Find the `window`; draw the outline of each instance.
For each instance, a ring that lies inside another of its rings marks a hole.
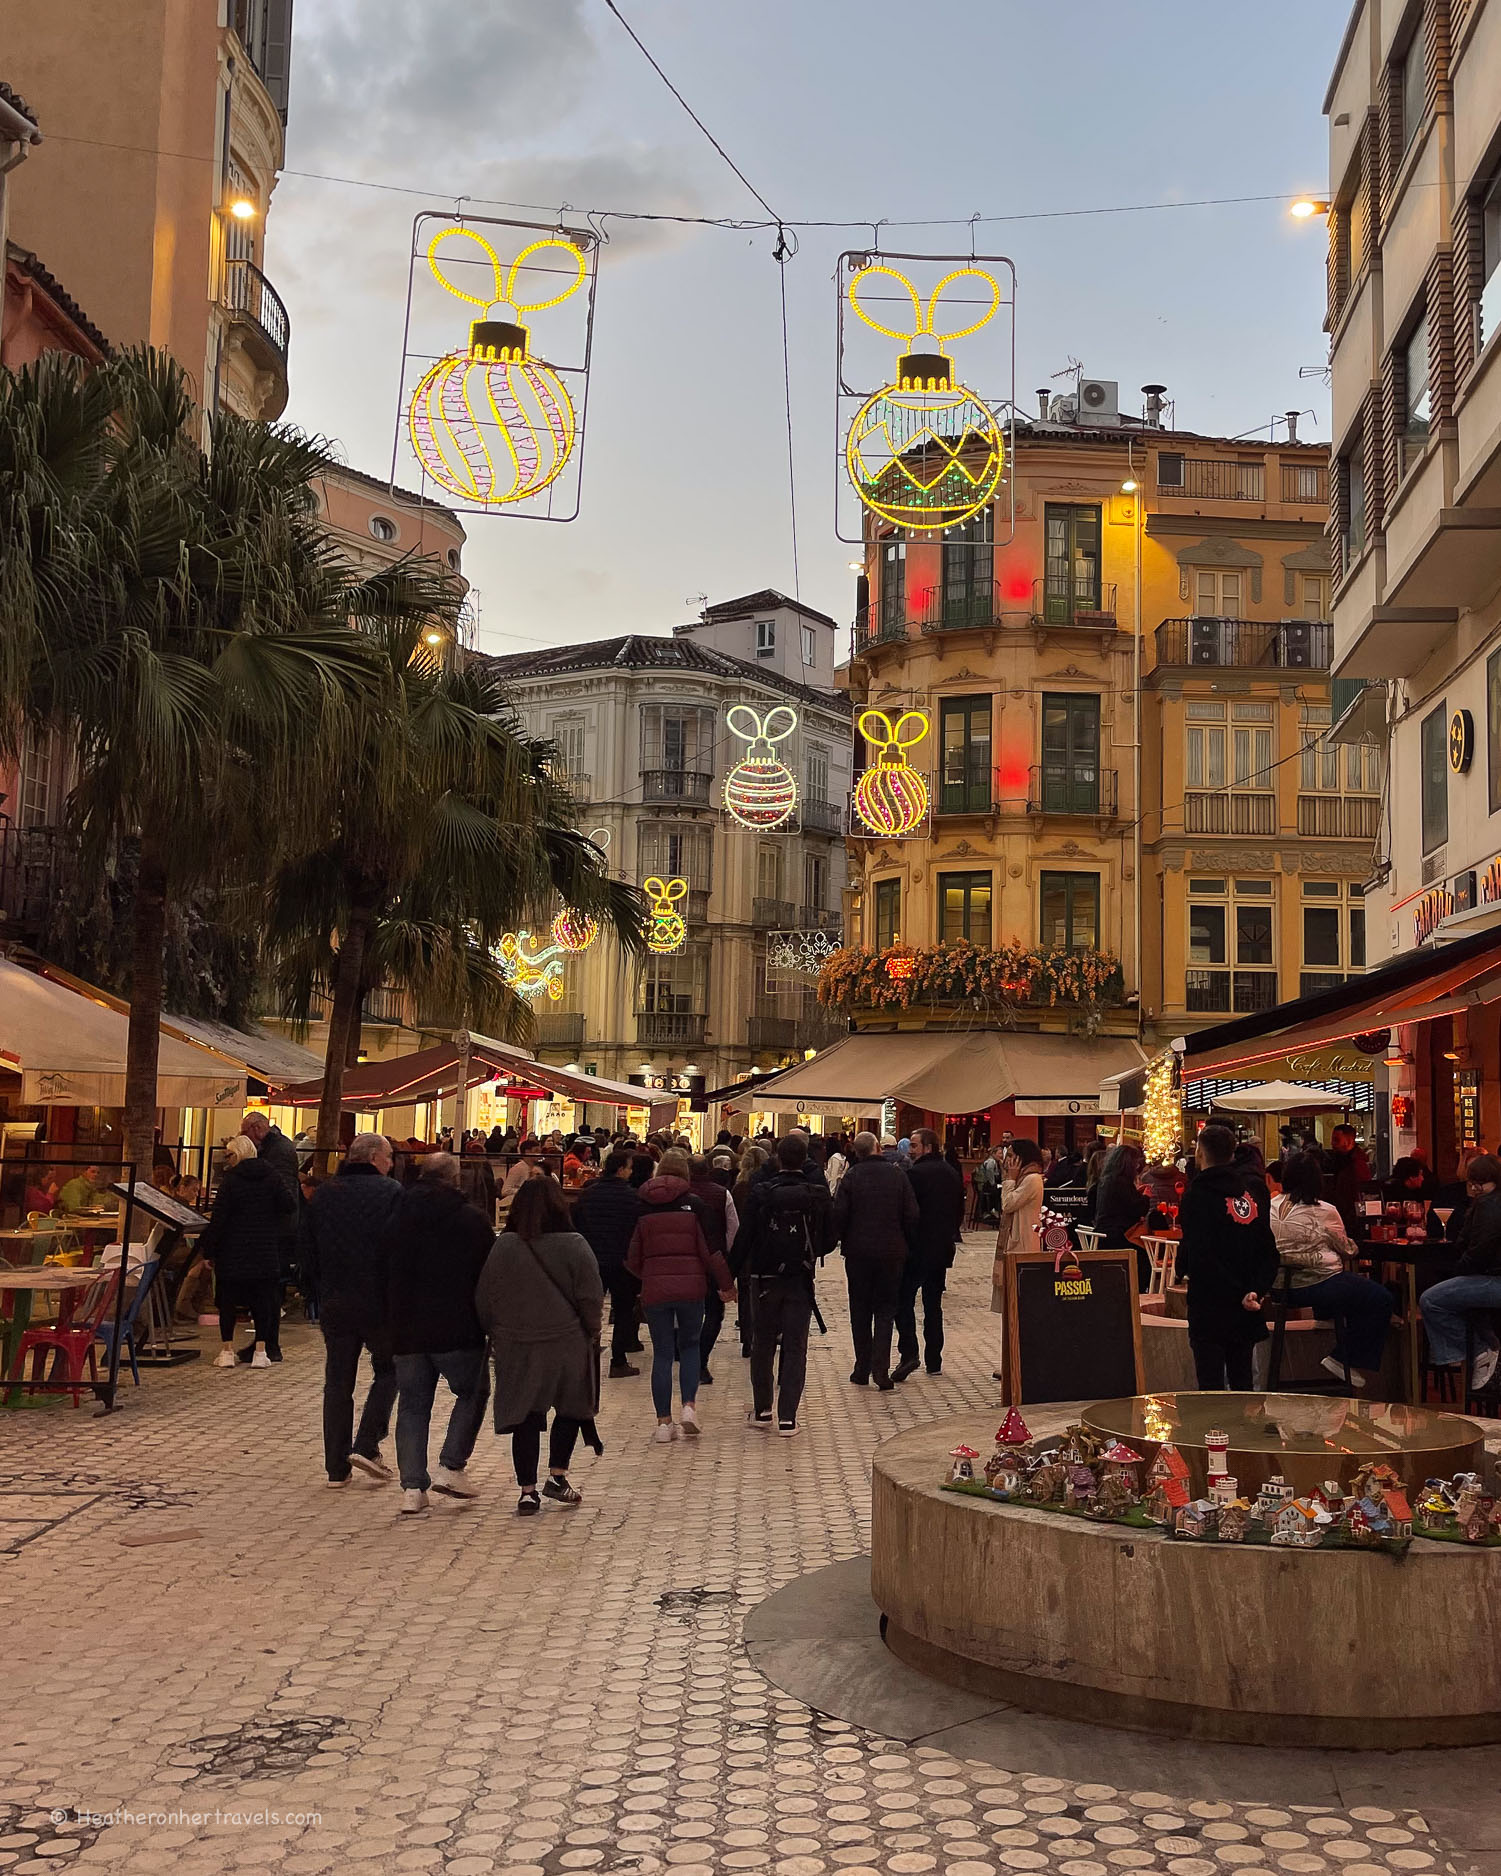
[[[712,829],[696,823],[664,822],[641,822],[637,839],[638,877],[685,878],[693,891],[710,890],[712,883]]]
[[[1223,787],[1226,779],[1226,731],[1224,727],[1227,707],[1222,703],[1188,700],[1186,714],[1189,720],[1186,730],[1186,786],[1195,789]]]
[[[646,960],[643,973],[641,1010],[645,1013],[666,1014],[706,1014],[707,954],[700,948],[689,948],[668,956],[651,956]]]
[[[553,764],[553,771],[560,779],[567,780],[574,777],[581,777],[586,773],[585,756],[586,721],[581,717],[556,718],[551,726],[551,737],[557,749],[557,755]]]
[[[991,701],[988,696],[941,700],[941,731],[942,765],[939,807],[941,812],[987,812],[992,804],[991,771]]]
[[[1226,882],[1222,879],[1204,878],[1190,878],[1187,885],[1191,895],[1224,895],[1227,890]]]
[[[648,704],[642,706],[642,768],[649,771],[671,771],[707,774],[714,769],[713,750],[716,714],[712,709],[670,704]]]
[[[1100,875],[1084,873],[1044,872],[1041,876],[1039,943],[1045,948],[1079,951],[1098,948],[1100,931]]]
[[[782,895],[782,849],[780,843],[762,843],[757,850],[757,875],[756,896],[765,899],[780,899]]]
[[[1278,999],[1274,952],[1275,913],[1272,881],[1190,878],[1184,1001],[1189,1013],[1249,1012],[1273,1008]]]
[[[1195,965],[1225,965],[1227,961],[1226,938],[1226,906],[1222,904],[1191,904],[1189,910],[1189,963]]]
[[[880,564],[879,626],[883,635],[902,636],[905,631],[905,540],[893,537],[881,541]]]
[[[876,948],[883,949],[895,944],[900,936],[901,918],[901,881],[895,877],[876,881],[874,892],[875,931],[874,940]]]
[[[375,515],[369,518],[368,526],[371,536],[382,543],[394,543],[398,537],[398,530],[395,523],[383,516]]]
[[[815,627],[804,623],[801,628],[802,663],[806,667],[814,667],[817,662],[817,648]]]
[[[1441,703],[1422,719],[1420,730],[1420,753],[1422,850],[1425,855],[1444,845],[1448,837],[1447,799],[1448,751],[1446,705]]]
[[[1233,751],[1234,763],[1233,781],[1236,787],[1271,788],[1274,763],[1274,726],[1271,722],[1272,704],[1234,705]],[[1258,719],[1266,719],[1257,726]]]
[[[1044,694],[1042,701],[1041,802],[1044,812],[1095,813],[1100,805],[1099,747],[1100,739],[1100,701],[1099,696]]]
[[[242,219],[231,214],[227,217],[225,227],[225,259],[230,262],[255,262],[255,231],[259,218],[258,214]],[[257,203],[256,191],[241,168],[231,160],[227,170],[224,201],[226,206],[240,200]],[[250,310],[251,301],[247,298],[236,303],[244,310]],[[238,293],[245,290],[246,286],[232,286],[230,291]]]
[[[1204,617],[1238,618],[1242,616],[1242,574],[1238,571],[1199,570],[1196,580],[1196,615]]]
[[[1270,903],[1244,902],[1237,896],[1235,908],[1236,962],[1240,966],[1271,966],[1274,961],[1274,909]]]
[[[806,855],[804,861],[804,888],[803,905],[814,910],[825,910],[828,880],[828,861],[824,856]]]
[[[994,617],[993,592],[993,516],[989,506],[979,514],[945,532],[942,542],[942,622],[960,625],[987,623]]]
[[[812,746],[807,750],[805,794],[807,801],[814,804],[827,804],[829,797],[829,753],[827,749],[817,746]]]
[[[1304,620],[1323,621],[1328,617],[1328,582],[1324,577],[1304,575],[1301,579],[1301,612]]]
[[[1304,906],[1303,911],[1303,962],[1306,969],[1338,969],[1340,964],[1340,935],[1341,915],[1338,906]]]
[[[1163,452],[1157,456],[1157,486],[1161,489],[1182,489],[1185,481],[1185,458],[1182,453],[1172,452]]]
[[[26,726],[20,752],[20,785],[17,822],[24,827],[36,827],[52,823],[56,804],[56,766],[54,762],[55,744],[51,733]]]
[[[1367,519],[1363,440],[1359,438],[1349,451],[1337,460],[1339,488],[1342,567],[1348,571],[1365,552]]]
[[[757,657],[774,657],[776,646],[776,624],[773,619],[755,622],[755,651]]]
[[[1100,565],[1101,509],[1097,506],[1049,504],[1045,504],[1045,574],[1044,619],[1054,623],[1068,623],[1078,611],[1098,611],[1101,600],[1101,569]]]
[[[1487,341],[1501,324],[1501,166],[1497,167],[1479,198],[1481,273],[1481,287],[1478,305],[1477,351]]]
[[[457,548],[449,548],[446,552],[446,562],[449,569],[456,573],[460,570],[461,562],[460,553]]]
[[[1431,406],[1429,367],[1429,320],[1425,310],[1406,343],[1403,352],[1403,382],[1404,404],[1403,429],[1403,468],[1424,449],[1430,432]]]
[[[1326,741],[1329,711],[1305,712],[1300,759],[1299,787],[1302,792],[1338,792],[1340,785],[1340,747]]]
[[[1365,911],[1363,906],[1350,908],[1348,916],[1349,930],[1349,965],[1352,970],[1363,970],[1366,964]]]
[[[987,872],[942,874],[938,876],[939,942],[966,940],[978,947],[988,949],[991,944],[991,874]]]
[[[1404,153],[1416,138],[1425,116],[1426,72],[1424,23],[1421,14],[1398,72],[1398,86],[1400,117],[1400,138],[1394,140]]]
[[[1486,665],[1488,801],[1489,812],[1493,814],[1501,810],[1501,649],[1489,656]]]

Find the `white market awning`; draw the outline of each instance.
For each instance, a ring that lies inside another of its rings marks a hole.
[[[122,1107],[124,1102],[128,1016],[110,1005],[8,961],[0,959],[0,1069],[21,1075],[21,1105]],[[163,1031],[160,1041],[156,1103],[159,1107],[216,1107],[244,1103],[246,1079],[215,1054]]]

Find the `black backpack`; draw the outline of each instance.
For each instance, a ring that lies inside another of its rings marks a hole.
[[[810,1187],[800,1181],[796,1184],[776,1182],[764,1190],[764,1216],[759,1240],[750,1260],[751,1274],[758,1278],[771,1279],[811,1274],[815,1261],[812,1229],[814,1196]]]

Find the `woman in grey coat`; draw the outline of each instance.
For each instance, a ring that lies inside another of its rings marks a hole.
[[[495,1368],[494,1422],[497,1433],[511,1433],[520,1515],[536,1515],[542,1496],[564,1505],[577,1505],[583,1496],[568,1480],[568,1467],[580,1430],[597,1453],[602,1450],[593,1426],[600,1392],[599,1350],[604,1296],[598,1263],[587,1241],[574,1230],[563,1190],[550,1178],[527,1180],[515,1194],[506,1231],[496,1239],[480,1277],[475,1297],[476,1310],[489,1336]],[[540,1442],[550,1411],[554,1416],[549,1439],[549,1476],[539,1495],[537,1483]]]

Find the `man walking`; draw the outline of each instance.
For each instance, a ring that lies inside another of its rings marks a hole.
[[[484,1332],[475,1309],[475,1290],[495,1235],[489,1223],[460,1190],[458,1160],[442,1152],[427,1155],[418,1182],[403,1193],[387,1235],[389,1261],[388,1312],[398,1391],[396,1445],[405,1514],[418,1515],[428,1510],[428,1488],[458,1500],[478,1496],[463,1474],[480,1429],[489,1393]],[[429,1425],[439,1378],[445,1380],[455,1397],[435,1476],[430,1477],[427,1464]]]
[[[880,1390],[889,1391],[896,1385],[889,1373],[892,1335],[903,1272],[918,1223],[918,1207],[909,1176],[896,1162],[877,1156],[877,1136],[864,1131],[855,1136],[852,1163],[842,1179],[833,1206],[832,1235],[840,1241],[846,1265],[854,1359],[851,1384],[865,1386],[873,1379]]]
[[[899,1361],[891,1379],[898,1384],[917,1371],[919,1361],[915,1302],[920,1291],[923,1304],[923,1359],[928,1375],[940,1375],[944,1342],[943,1301],[947,1275],[962,1233],[965,1197],[962,1174],[946,1161],[936,1132],[922,1127],[911,1135],[911,1164],[908,1175],[917,1204],[918,1220],[902,1276],[896,1319]]]
[[[253,1110],[242,1117],[240,1132],[254,1143],[258,1158],[269,1166],[292,1199],[293,1206],[281,1228],[278,1247],[279,1276],[282,1286],[299,1277],[298,1262],[299,1221],[301,1210],[300,1171],[296,1148],[262,1110]],[[313,1304],[316,1296],[310,1281],[299,1282],[306,1303]],[[250,1357],[242,1351],[242,1359]]]
[[[751,1354],[752,1426],[768,1428],[773,1420],[773,1372],[775,1363],[777,1432],[790,1438],[798,1432],[797,1415],[805,1383],[808,1335],[813,1305],[815,1262],[828,1252],[832,1201],[822,1182],[810,1184],[805,1176],[808,1148],[806,1137],[794,1131],[779,1142],[777,1175],[751,1185],[745,1216],[734,1239],[730,1257],[730,1271],[738,1279],[742,1270],[748,1270],[754,1328]]]
[[[574,1225],[590,1246],[598,1262],[602,1284],[611,1299],[612,1319],[610,1378],[631,1378],[641,1371],[627,1359],[636,1341],[636,1314],[639,1285],[626,1267],[626,1256],[642,1207],[640,1192],[629,1183],[634,1157],[629,1150],[617,1148],[607,1153],[600,1176],[582,1189],[574,1207]]]
[[[391,1175],[394,1157],[389,1141],[378,1133],[357,1134],[336,1174],[318,1187],[303,1213],[302,1268],[321,1296],[320,1325],[325,1343],[323,1426],[325,1464],[330,1487],[348,1484],[352,1467],[377,1480],[389,1480],[393,1475],[380,1456],[396,1397],[397,1383],[386,1316],[387,1274],[383,1241],[403,1192]],[[369,1350],[374,1375],[354,1434],[354,1401],[361,1351]]]

